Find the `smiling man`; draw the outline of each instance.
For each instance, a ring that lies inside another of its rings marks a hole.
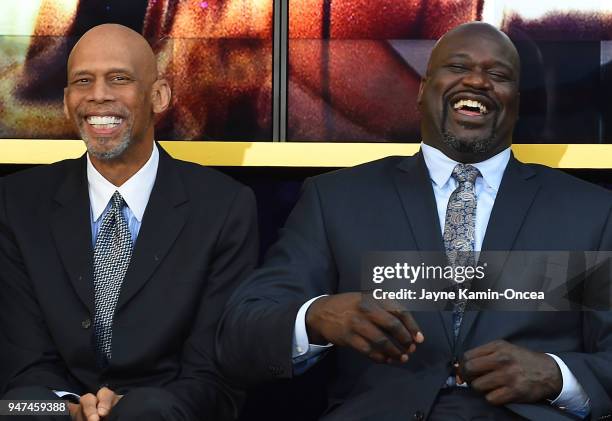
[[[519,56],[513,44],[499,32],[484,24],[471,24],[456,28],[440,40],[432,52],[425,77],[419,89],[418,102],[423,115],[421,131],[424,143],[436,148],[455,161],[465,163],[483,162],[508,148],[512,142],[512,132],[518,116],[519,98],[518,86],[520,69]]]
[[[459,26],[443,36],[434,48],[417,98],[422,117],[422,151],[413,157],[391,157],[306,180],[302,195],[265,262],[230,299],[219,328],[218,354],[225,373],[244,382],[293,377],[325,357],[332,360],[326,420],[513,420],[566,420],[612,416],[612,316],[610,312],[465,312],[466,301],[453,302],[452,311],[408,312],[397,306],[384,306],[362,297],[361,266],[368,252],[399,251],[437,252],[452,262],[460,252],[469,256],[478,251],[612,250],[612,195],[605,190],[546,167],[521,163],[513,157],[510,147],[518,113],[520,59],[508,36],[488,24],[474,22]]]
[[[239,393],[230,387],[218,372],[214,354],[214,333],[226,299],[256,262],[258,244],[254,196],[249,189],[211,169],[172,159],[154,140],[154,118],[168,108],[171,95],[169,84],[158,76],[155,56],[144,38],[125,26],[106,24],[89,30],[70,53],[64,102],[66,115],[78,127],[88,152],[80,158],[29,170],[0,179],[0,327],[6,340],[0,372],[10,374],[6,385],[0,385],[4,399],[69,399],[70,414],[73,420],[225,420],[237,417]]]

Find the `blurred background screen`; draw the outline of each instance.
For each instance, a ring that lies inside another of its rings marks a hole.
[[[612,0],[290,0],[289,15],[288,138],[294,140],[341,141],[388,141],[411,142],[419,141],[419,117],[416,107],[417,92],[434,40],[459,23],[482,19],[505,31],[516,43],[522,57],[521,114],[514,138],[515,143],[612,143],[612,76],[611,72],[612,46]]]
[[[612,0],[282,0],[283,8],[274,8],[280,0],[24,0],[4,2],[0,21],[0,138],[74,138],[78,136],[62,114],[62,99],[67,55],[77,38],[94,25],[106,22],[123,23],[146,36],[158,57],[161,73],[172,82],[173,96],[172,108],[157,121],[158,140],[199,140],[272,141],[273,118],[281,119],[286,129],[278,140],[307,141],[419,142],[419,114],[416,108],[416,96],[431,48],[438,37],[459,23],[481,19],[506,31],[517,44],[522,58],[521,113],[514,139],[516,143],[612,143]],[[280,96],[287,98],[286,113],[272,114]],[[275,60],[274,44],[282,48],[287,61]],[[274,31],[279,9],[288,23]],[[276,74],[285,75],[274,95],[272,81]],[[289,42],[274,42],[275,37]]]
[[[167,140],[235,140],[254,141],[271,139],[272,26],[273,14],[272,0],[230,1],[129,0],[21,0],[3,2],[3,12],[0,18],[0,138],[76,138],[77,134],[63,116],[62,106],[63,88],[66,82],[66,56],[78,38],[91,27],[106,22],[121,23],[143,34],[149,41],[158,57],[160,73],[172,83],[173,99],[171,110],[161,117],[157,125],[157,138]]]

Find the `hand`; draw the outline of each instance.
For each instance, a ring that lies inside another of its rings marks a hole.
[[[306,324],[310,342],[322,344],[330,342],[338,346],[348,346],[367,356],[373,360],[380,363],[384,362],[389,363],[397,362],[404,363],[409,360],[409,354],[416,350],[416,344],[425,341],[418,325],[410,313],[399,306],[390,302],[385,302],[386,309],[367,296],[358,292],[353,292],[321,297],[313,302],[306,313]]]
[[[72,402],[67,402],[68,406],[69,414],[72,421],[86,421],[82,412],[82,409],[80,404],[70,403]]]
[[[529,403],[556,398],[562,389],[562,377],[559,367],[553,358],[543,353],[534,352],[501,340],[497,340],[468,351],[464,355],[464,359],[460,366],[460,376],[470,384],[471,388],[484,394],[487,401],[494,405],[501,405],[509,403]]]
[[[111,410],[122,397],[124,395],[117,395],[111,390],[105,387],[102,387],[95,396],[91,393],[81,396],[79,404],[68,403],[69,412],[72,420],[75,421],[99,421],[109,414]]]
[[[102,387],[98,392],[96,396],[97,398],[97,413],[101,418],[107,416],[115,405],[116,405],[123,396],[124,395],[118,395],[113,391],[106,387]]]

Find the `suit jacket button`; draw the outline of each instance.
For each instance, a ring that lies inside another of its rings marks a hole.
[[[424,420],[424,413],[422,411],[418,410],[413,415],[413,419],[416,421],[420,421]]]
[[[83,329],[87,329],[90,328],[91,324],[91,321],[88,317],[81,322],[81,326]]]
[[[282,367],[278,366],[270,365],[268,368],[270,373],[275,376],[278,376],[283,374],[284,373],[284,369]]]

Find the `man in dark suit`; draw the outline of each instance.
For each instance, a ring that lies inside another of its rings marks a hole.
[[[154,53],[141,35],[121,25],[101,25],[88,31],[72,50],[68,63],[68,82],[65,92],[65,111],[78,127],[88,150],[83,157],[25,171],[0,180],[0,325],[10,348],[4,348],[1,373],[10,373],[9,379],[1,379],[6,399],[69,399],[72,420],[166,420],[235,419],[240,396],[219,373],[214,355],[214,334],[224,305],[231,292],[256,263],[258,242],[254,196],[249,189],[213,170],[173,159],[154,142],[154,118],[168,108],[171,94],[167,82],[159,78]]]
[[[417,98],[422,116],[422,151],[413,157],[391,157],[306,180],[302,195],[265,262],[231,298],[219,327],[217,349],[223,371],[246,383],[290,377],[305,370],[325,354],[333,360],[325,420],[390,420],[519,419],[548,420],[604,417],[612,412],[612,315],[608,312],[469,312],[457,301],[451,311],[408,312],[398,307],[387,307],[363,298],[360,272],[363,260],[370,251],[410,250],[451,252],[566,250],[612,250],[611,193],[547,167],[519,163],[509,150],[519,104],[519,56],[511,41],[493,26],[472,22],[451,30],[435,45]]]

